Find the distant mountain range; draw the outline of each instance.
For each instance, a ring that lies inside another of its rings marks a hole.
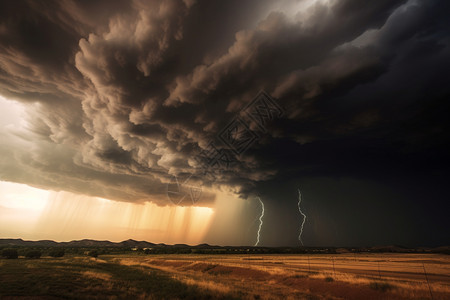
[[[193,246],[182,244],[168,245],[161,243],[157,244],[145,241],[138,241],[130,239],[120,242],[113,242],[106,240],[101,241],[88,239],[69,241],[71,242],[57,242],[50,240],[29,241],[20,239],[0,239],[0,247],[9,247],[13,246],[24,247],[54,247],[77,248],[138,248],[142,249],[146,248],[167,249],[207,249],[211,250],[249,249],[277,249],[283,252],[289,253],[291,251],[283,251],[280,249],[303,249],[307,252],[332,252],[336,253],[357,252],[382,252],[411,253],[420,252],[443,253],[450,254],[450,246],[444,246],[432,248],[425,247],[411,248],[396,245],[392,246],[360,247],[307,247],[303,248],[297,247],[263,247],[241,246],[221,246],[205,244],[201,244]]]
[[[201,244],[194,246],[183,244],[165,245],[167,244],[161,243],[157,244],[145,241],[138,241],[131,239],[126,240],[121,242],[113,242],[106,240],[101,241],[88,239],[79,240],[75,240],[67,242],[56,242],[52,240],[44,240],[32,241],[24,240],[19,238],[17,239],[0,239],[0,246],[19,246],[42,247],[65,247],[69,248],[76,247],[84,247],[113,248],[122,248],[126,247],[133,248],[164,248],[168,247],[179,248],[221,248],[221,246],[213,246],[206,244]]]
[[[71,242],[57,242],[50,240],[28,241],[20,239],[0,239],[0,246],[24,246],[47,247],[57,247],[55,246],[64,247],[100,247],[98,248],[107,247],[111,248],[116,247],[129,247],[148,248],[158,246],[157,244],[152,243],[144,241],[138,241],[130,239],[120,242],[113,242],[105,240],[101,241],[87,239],[70,241]],[[163,244],[159,244],[159,246],[167,246]]]

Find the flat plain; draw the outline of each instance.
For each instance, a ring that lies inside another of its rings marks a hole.
[[[0,259],[0,299],[211,299],[423,299],[450,299],[450,256],[442,254],[425,254],[369,253],[277,255],[237,254],[143,254],[134,253],[130,254],[101,255],[97,258],[73,255],[60,258],[43,257],[39,259]]]

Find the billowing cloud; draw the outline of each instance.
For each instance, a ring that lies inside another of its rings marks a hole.
[[[167,203],[166,187],[172,176],[194,174],[193,183],[206,188],[231,190],[242,196],[258,192],[259,187],[303,176],[334,176],[341,171],[344,176],[378,179],[388,166],[400,171],[399,156],[406,152],[423,162],[425,158],[419,152],[425,144],[433,147],[439,144],[429,133],[443,137],[442,114],[423,113],[423,107],[437,105],[448,93],[444,80],[449,69],[448,21],[440,8],[441,1],[398,0],[363,2],[355,0],[327,1],[281,1],[277,6],[270,1],[229,2],[168,0],[150,1],[81,2],[74,1],[34,2],[6,2],[1,5],[0,38],[0,95],[21,103],[26,111],[25,124],[3,130],[0,146],[0,179],[28,184],[46,189],[61,190],[126,201],[151,201],[163,205]],[[229,169],[217,170],[213,179],[204,175],[204,169],[194,159],[262,89],[271,95],[284,110],[284,116],[269,123],[267,129],[247,151],[238,156],[239,163]],[[215,196],[211,193],[203,197],[199,205],[210,205]],[[373,149],[382,154],[374,159],[370,153]],[[423,122],[424,118],[434,120],[434,124]],[[386,128],[394,128],[394,134],[387,133]],[[421,127],[413,131],[410,124]]]

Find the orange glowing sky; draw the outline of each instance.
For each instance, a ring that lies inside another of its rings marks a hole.
[[[64,192],[47,191],[20,184],[5,182],[0,182],[0,236],[5,237],[19,237],[27,239],[52,239],[58,241],[64,241],[88,238],[101,240],[122,241],[130,238],[155,242],[197,244],[202,242],[210,226],[214,213],[213,208],[203,207],[159,206],[149,202],[140,204],[121,202]]]

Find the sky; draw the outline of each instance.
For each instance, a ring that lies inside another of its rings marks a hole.
[[[61,241],[86,238],[119,241],[131,238],[166,243],[279,246],[370,246],[377,245],[437,246],[450,244],[448,209],[449,150],[450,25],[448,0],[388,0],[370,1],[348,0],[252,0],[56,1],[1,1],[0,12],[0,238],[50,239]]]

